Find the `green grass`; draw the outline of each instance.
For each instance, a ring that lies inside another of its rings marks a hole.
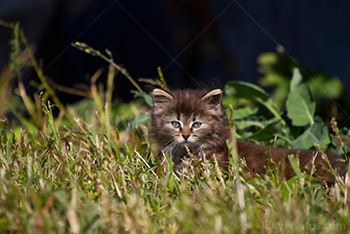
[[[295,177],[287,181],[271,169],[267,176],[244,179],[239,173],[244,170],[232,162],[229,173],[222,173],[215,165],[208,162],[197,162],[186,178],[177,178],[166,163],[161,166],[157,163],[147,142],[138,138],[135,145],[118,145],[116,136],[108,138],[106,129],[99,133],[94,126],[102,121],[97,119],[95,124],[64,130],[59,127],[49,111],[46,117],[45,125],[34,134],[21,127],[19,136],[3,121],[0,148],[1,165],[0,174],[0,230],[8,232],[53,233],[79,232],[84,233],[118,233],[122,232],[141,233],[239,233],[243,232],[256,233],[343,233],[350,230],[348,186],[339,181],[332,188],[324,188],[318,181],[310,180],[305,176]],[[131,134],[141,134],[137,130]]]
[[[279,175],[278,169],[269,166],[267,176],[248,176],[244,168],[240,166],[233,150],[230,155],[230,167],[228,172],[222,172],[214,162],[196,161],[184,177],[177,177],[172,171],[172,164],[168,161],[160,162],[155,159],[156,148],[149,136],[149,126],[150,96],[137,86],[136,99],[130,103],[123,103],[117,100],[112,102],[111,94],[115,77],[114,69],[122,69],[110,59],[111,55],[109,51],[105,57],[111,64],[106,88],[96,85],[96,76],[92,81],[90,90],[85,90],[89,97],[71,106],[65,106],[60,102],[52,104],[57,99],[54,88],[47,89],[48,83],[32,53],[25,64],[12,64],[15,68],[2,74],[2,78],[20,76],[23,66],[34,66],[39,76],[38,93],[31,97],[27,96],[20,80],[14,94],[1,95],[0,150],[0,233],[188,233],[350,233],[349,192],[349,182],[342,181],[339,177],[333,187],[325,187],[317,179],[298,172],[298,176],[287,180]],[[224,103],[234,105],[227,108],[230,122],[239,124],[237,128],[237,137],[263,141],[289,147],[303,134],[308,131],[317,136],[309,126],[291,126],[278,120],[284,117],[268,95],[255,87],[241,83],[230,83],[226,90],[233,90],[238,86],[255,92],[252,98],[258,100],[258,104],[253,101],[243,101],[229,95],[224,98]],[[336,121],[332,119],[332,128],[335,133],[330,144],[337,152],[346,152],[349,148],[349,128],[338,128]],[[12,28],[17,36],[12,44],[20,51],[19,47],[28,47],[17,24],[4,26]],[[156,81],[146,80],[166,88],[163,73],[158,69],[161,79]],[[97,56],[99,52],[80,43],[82,47]],[[130,81],[136,82],[125,70],[121,71]],[[0,90],[7,90],[9,83],[0,84]],[[227,144],[234,150],[235,140]],[[297,159],[293,168],[298,171]],[[52,115],[54,109],[58,114]],[[256,118],[263,115],[263,119]]]

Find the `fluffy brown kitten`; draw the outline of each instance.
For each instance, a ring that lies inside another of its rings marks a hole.
[[[179,90],[169,93],[160,89],[154,89],[152,93],[154,105],[151,116],[151,133],[159,144],[161,151],[167,154],[171,154],[176,170],[181,168],[181,161],[189,157],[186,146],[191,153],[201,159],[205,154],[207,159],[213,160],[213,153],[222,168],[227,170],[228,164],[228,152],[226,144],[226,140],[229,136],[229,131],[224,110],[221,104],[222,91],[218,88],[207,93],[199,90]]]
[[[177,90],[170,93],[160,89],[154,89],[152,95],[154,104],[151,116],[151,133],[159,145],[161,152],[172,155],[175,170],[181,169],[182,160],[186,160],[189,156],[186,147],[196,157],[200,159],[205,155],[207,159],[213,160],[215,154],[218,164],[225,170],[228,170],[228,150],[226,142],[230,134],[224,110],[221,103],[222,93],[221,89],[215,89],[209,92],[197,90]],[[254,143],[245,141],[237,141],[237,148],[239,157],[245,161],[250,171],[254,173],[262,174],[266,173],[266,163],[272,162],[277,164],[282,165],[282,173],[288,178],[294,176],[294,172],[289,163],[288,156],[292,154],[299,157],[300,168],[309,174],[314,167],[314,175],[324,182],[329,183],[334,182],[334,177],[327,163],[322,159],[322,154],[316,151],[298,150],[293,150],[269,147],[264,148]],[[347,169],[347,165],[341,157],[331,153],[326,153],[332,167],[339,172],[340,176],[345,176]]]

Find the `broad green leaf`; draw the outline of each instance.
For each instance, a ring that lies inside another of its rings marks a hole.
[[[247,82],[237,81],[231,81],[227,83],[225,87],[225,91],[226,95],[231,96],[235,96],[240,98],[244,98],[250,100],[252,100],[259,103],[269,110],[275,117],[281,121],[284,126],[286,124],[276,108],[273,101],[270,97],[270,95],[261,88],[256,85]]]
[[[294,89],[294,91],[289,94],[286,102],[287,116],[292,120],[292,124],[295,126],[304,126],[308,124],[313,124],[314,122],[313,118],[314,116],[316,104],[315,103],[312,99],[309,87],[305,84],[301,84],[301,85]]]
[[[131,123],[131,128],[133,129],[149,120],[150,116],[148,113],[143,113],[145,114],[141,114],[136,117]]]
[[[153,102],[152,98],[150,94],[143,92],[139,92],[141,93],[138,93],[134,96],[139,97],[143,98],[143,99],[148,106],[153,106]]]
[[[258,86],[251,83],[239,81],[231,81],[227,83],[225,87],[225,91],[226,95],[231,96],[237,96],[242,98],[251,99],[261,99],[265,101],[269,100],[270,98],[269,94],[263,90],[263,89]]]
[[[258,108],[244,107],[243,108],[239,108],[234,110],[233,115],[233,119],[243,119],[248,118],[253,115],[257,113],[258,112]]]
[[[276,123],[272,123],[257,131],[247,138],[249,139],[247,140],[264,141],[273,139],[275,135],[278,131],[278,129]]]
[[[311,126],[301,135],[294,141],[293,148],[300,149],[309,149],[313,147],[315,143],[318,143],[323,149],[327,148],[327,147],[330,142],[329,133],[327,128],[320,117],[316,116],[314,120],[315,120],[315,123]]]

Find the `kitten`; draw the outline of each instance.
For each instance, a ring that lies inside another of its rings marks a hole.
[[[223,92],[219,89],[215,89],[209,92],[198,90],[177,90],[170,93],[160,89],[154,89],[152,95],[154,104],[151,116],[151,134],[157,142],[160,148],[160,153],[170,154],[174,163],[174,169],[179,171],[182,167],[182,161],[190,158],[189,153],[200,159],[205,155],[208,160],[214,160],[214,155],[221,169],[228,170],[228,149],[226,143],[230,135],[230,131],[227,124],[227,119],[221,101]],[[267,147],[264,150],[263,147],[251,142],[237,140],[237,149],[239,157],[245,161],[248,168],[252,173],[262,174],[266,173],[265,163],[271,161],[277,164],[283,165],[282,172],[287,178],[294,176],[294,172],[289,163],[288,156],[292,154],[299,157],[300,168],[309,174],[313,165],[315,166],[315,170],[314,175],[324,182],[329,183],[334,182],[334,177],[328,165],[322,158],[321,153],[315,151],[299,150],[292,150],[279,148]],[[327,153],[331,165],[338,171],[341,176],[345,175],[347,171],[347,164],[337,155],[331,153]]]
[[[181,169],[182,160],[189,158],[188,149],[191,153],[201,159],[205,154],[207,159],[213,160],[213,153],[218,161],[219,166],[226,170],[228,169],[228,150],[226,144],[226,140],[229,136],[229,131],[224,110],[221,104],[222,91],[218,89],[213,90],[207,93],[199,90],[179,90],[169,93],[160,89],[154,89],[152,93],[154,105],[151,116],[151,133],[154,137],[164,153],[172,155],[175,170]]]

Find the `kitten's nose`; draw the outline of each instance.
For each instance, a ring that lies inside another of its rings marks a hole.
[[[186,140],[191,136],[189,135],[182,135],[182,137]]]

